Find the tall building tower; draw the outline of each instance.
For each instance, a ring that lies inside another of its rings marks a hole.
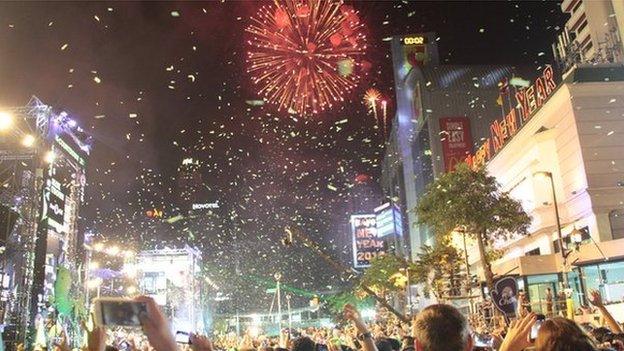
[[[561,10],[571,16],[565,25],[566,31],[560,38],[555,53],[555,57],[572,56],[576,64],[585,63],[624,63],[624,49],[622,45],[622,38],[624,38],[624,1],[620,0],[564,0],[561,5]]]
[[[415,256],[424,245],[432,245],[434,241],[433,232],[426,226],[418,224],[417,214],[413,210],[431,182],[440,175],[454,168],[456,164],[463,161],[470,152],[484,140],[490,137],[490,123],[501,116],[502,104],[501,91],[498,84],[517,73],[526,77],[524,70],[506,65],[452,65],[439,63],[435,32],[395,36],[391,42],[396,98],[396,114],[386,146],[380,183],[386,197],[398,206],[405,231],[404,239],[409,245],[409,251]]]
[[[190,208],[193,203],[201,202],[200,195],[203,189],[203,179],[200,170],[201,165],[199,160],[191,158],[184,158],[178,169],[177,184],[179,205],[185,208]]]

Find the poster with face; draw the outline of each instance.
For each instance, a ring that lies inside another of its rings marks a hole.
[[[504,314],[506,318],[511,318],[515,317],[518,306],[518,288],[516,278],[511,276],[507,276],[496,279],[494,282],[494,288],[491,294],[492,300],[496,308]]]

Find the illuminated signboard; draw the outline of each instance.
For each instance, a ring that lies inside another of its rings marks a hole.
[[[196,203],[192,204],[192,210],[198,210],[213,209],[217,209],[220,207],[219,206],[218,202],[215,202],[211,203]]]
[[[82,167],[86,167],[86,159],[89,154],[88,148],[81,148],[76,140],[73,139],[76,138],[68,134],[64,134],[60,136],[58,134],[55,138],[55,141],[59,148],[61,150],[72,159],[78,163]]]
[[[385,254],[385,244],[383,239],[378,236],[376,222],[376,215],[372,214],[365,215],[351,215],[351,223],[353,246],[354,268],[361,268],[370,266],[370,261],[375,257]]]
[[[557,86],[554,80],[554,73],[551,66],[546,66],[541,76],[536,79],[533,84],[516,92],[514,96],[516,103],[504,117],[491,123],[490,128],[490,136],[477,150],[473,155],[469,155],[464,161],[474,169],[482,167],[500,151],[506,143],[512,137],[519,131],[520,127],[530,120],[534,112],[543,105],[549,96],[553,93]]]
[[[60,234],[66,234],[69,230],[68,222],[65,217],[66,215],[66,199],[70,196],[71,173],[65,166],[50,166],[43,195],[43,216],[47,221],[49,228]]]
[[[410,36],[406,37],[400,39],[404,46],[405,45],[421,45],[426,44],[426,37],[422,36]]]
[[[145,213],[148,218],[163,218],[163,210],[161,209],[155,208],[153,209],[147,210]]]
[[[405,62],[411,66],[406,68],[408,70],[412,67],[421,67],[427,63],[431,60],[429,52],[428,39],[425,35],[410,35],[398,39],[402,45],[403,53],[405,57]]]
[[[402,217],[399,209],[396,204],[387,203],[375,208],[377,233],[378,237],[385,237],[390,236],[394,237],[403,235],[402,222]]]

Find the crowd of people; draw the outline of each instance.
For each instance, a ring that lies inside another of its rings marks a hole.
[[[590,298],[593,306],[602,314],[604,325],[595,325],[587,323],[580,325],[569,319],[559,316],[549,317],[531,312],[527,309],[521,310],[517,319],[507,321],[503,318],[492,327],[475,326],[473,321],[451,305],[435,304],[425,308],[415,315],[410,323],[405,323],[395,318],[385,318],[366,324],[355,307],[346,304],[343,311],[343,322],[338,327],[326,328],[313,327],[301,329],[284,329],[279,336],[257,335],[249,332],[242,336],[231,334],[218,334],[208,337],[197,334],[190,334],[188,343],[177,343],[166,318],[157,304],[150,297],[139,297],[135,300],[146,304],[146,311],[140,316],[142,331],[133,331],[129,329],[108,329],[101,326],[83,327],[88,337],[84,351],[460,351],[483,350],[516,351],[528,350],[547,351],[596,351],[603,350],[624,351],[624,334],[621,326],[605,307],[599,293],[592,292]],[[70,351],[68,340],[62,338],[53,347],[55,351]]]

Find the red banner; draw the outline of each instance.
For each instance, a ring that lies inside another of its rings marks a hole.
[[[453,171],[458,163],[464,162],[466,158],[472,151],[472,139],[470,129],[470,120],[466,117],[448,117],[439,119],[441,133],[440,133],[443,150],[445,168],[446,172]]]

